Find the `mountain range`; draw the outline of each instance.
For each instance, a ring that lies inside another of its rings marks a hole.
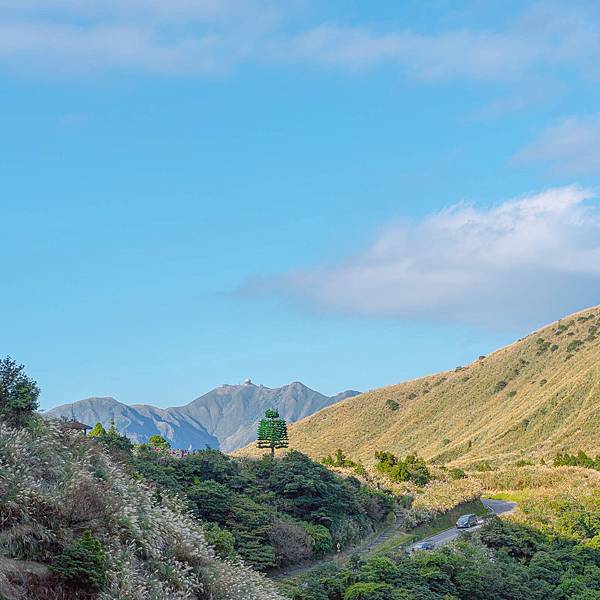
[[[518,341],[487,356],[481,356],[468,365],[403,383],[370,391],[331,406],[296,423],[289,430],[290,447],[318,459],[341,448],[350,458],[372,464],[376,450],[389,451],[399,455],[415,452],[427,460],[470,468],[487,462],[499,464],[528,460],[550,460],[560,451],[576,452],[581,450],[593,455],[600,453],[600,307],[595,307],[567,317],[537,331]],[[249,447],[241,453],[254,453]]]
[[[150,436],[157,434],[166,438],[174,448],[203,448],[207,446],[229,452],[245,446],[255,440],[258,423],[268,408],[276,408],[282,417],[291,423],[314,413],[323,408],[359,393],[351,390],[329,397],[311,389],[298,381],[278,388],[270,388],[248,382],[241,385],[223,385],[194,400],[185,406],[162,408],[142,404],[126,405],[110,397],[94,397],[56,407],[45,413],[48,417],[73,419],[92,425],[100,421],[107,428],[113,419],[119,432],[140,443],[147,441]]]

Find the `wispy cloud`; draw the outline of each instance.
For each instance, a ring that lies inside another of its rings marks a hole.
[[[265,0],[108,0],[6,0],[0,4],[0,65],[9,68],[88,72],[103,69],[127,69],[191,75],[227,71],[247,62],[258,64],[289,63],[309,64],[338,69],[367,69],[391,64],[414,78],[427,81],[460,78],[497,82],[521,80],[535,70],[565,66],[592,76],[599,75],[597,57],[600,51],[600,29],[597,9],[545,3],[535,6],[501,27],[473,28],[463,27],[426,33],[412,30],[386,30],[369,25],[353,26],[332,22],[319,22],[318,8],[298,18],[297,2],[277,2]]]
[[[569,117],[543,131],[536,140],[524,149],[514,158],[517,163],[545,163],[551,172],[560,175],[600,175],[600,113],[581,117],[575,116]]]
[[[266,280],[257,278],[245,288],[251,292],[282,295],[313,307],[351,314],[436,319],[481,323],[490,326],[520,323],[536,323],[576,308],[600,302],[600,208],[590,191],[574,185],[510,200],[490,208],[480,208],[462,203],[414,223],[404,222],[390,224],[380,233],[369,247],[339,264],[301,270]]]

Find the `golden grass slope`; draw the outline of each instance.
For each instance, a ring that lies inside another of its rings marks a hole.
[[[560,450],[576,451],[580,449],[593,454],[600,452],[600,308],[596,307],[571,316],[536,332],[517,342],[465,367],[365,393],[324,409],[292,426],[289,433],[291,447],[318,459],[341,447],[350,458],[372,464],[375,450],[387,450],[400,455],[415,452],[433,462],[470,466],[485,460],[498,464],[507,463],[523,458],[553,457]],[[399,405],[394,411],[391,400]]]

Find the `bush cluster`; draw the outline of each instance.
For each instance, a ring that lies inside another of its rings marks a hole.
[[[385,475],[395,482],[411,481],[420,486],[426,485],[430,479],[430,473],[426,465],[425,461],[412,454],[407,455],[405,459],[402,459],[389,452],[381,451],[377,451],[374,456],[377,460],[376,467],[377,471]]]
[[[342,477],[298,452],[291,451],[276,460],[268,456],[261,459],[232,458],[216,450],[206,450],[178,459],[141,445],[130,456],[131,468],[141,476],[154,482],[165,492],[175,492],[186,498],[193,513],[205,523],[211,524],[211,535],[219,540],[217,547],[223,546],[227,554],[232,553],[229,543],[222,544],[224,531],[233,537],[233,552],[255,568],[262,571],[295,563],[302,559],[321,556],[339,545],[344,547],[363,538],[384,521],[396,503],[391,495],[365,486],[353,477]],[[359,466],[346,458],[340,450],[329,462],[343,466]]]
[[[577,454],[559,453],[556,455],[553,462],[554,466],[577,466],[594,469],[600,471],[600,453],[595,459],[590,457],[584,452],[580,450]]]
[[[494,519],[470,540],[461,540],[433,552],[418,552],[409,557],[403,553],[364,558],[356,557],[343,567],[331,564],[297,582],[288,585],[288,594],[295,600],[484,600],[490,598],[498,600],[545,600],[549,598],[560,600],[591,600],[599,597],[600,583],[600,550],[562,538],[543,535],[528,527]]]

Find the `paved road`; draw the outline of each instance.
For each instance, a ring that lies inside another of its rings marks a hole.
[[[282,579],[302,575],[325,563],[332,561],[334,558],[330,557],[323,560],[313,562],[301,566],[289,568],[273,573],[269,576],[273,579]],[[395,534],[401,523],[399,520],[395,519],[394,523],[378,535],[373,541],[351,551],[360,554],[365,554],[382,544]],[[459,530],[454,527],[418,542],[407,548],[409,551],[418,543],[429,541],[434,543],[436,547],[443,545],[456,538],[464,531],[472,531],[479,528],[483,525],[483,519],[481,524],[468,530]],[[492,513],[498,515],[510,512],[516,507],[516,503],[495,500],[483,499],[481,500],[485,507]],[[349,551],[335,558],[342,560],[351,552]]]
[[[484,523],[484,519],[480,519],[479,525],[466,529],[458,529],[455,527],[441,532],[433,536],[420,540],[408,548],[409,551],[414,550],[417,545],[426,542],[433,543],[436,548],[453,540],[466,531],[473,531],[482,527]],[[481,500],[485,507],[493,514],[499,515],[511,512],[515,509],[517,503],[497,500],[486,499],[482,498]]]

